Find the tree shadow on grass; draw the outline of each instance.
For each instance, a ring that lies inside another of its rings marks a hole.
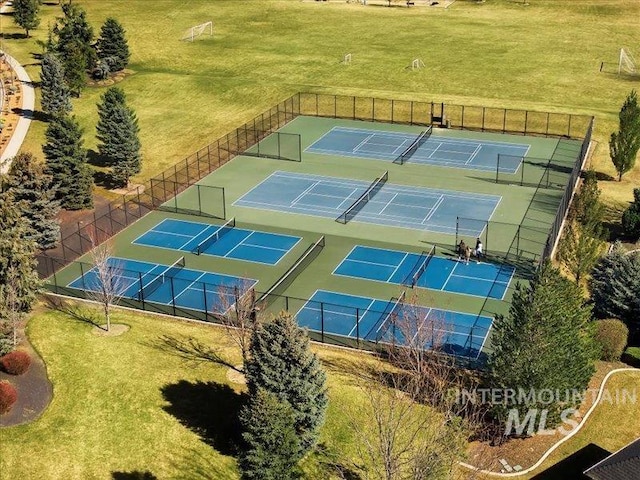
[[[182,380],[177,383],[165,385],[161,390],[164,398],[170,404],[162,408],[173,416],[182,424],[199,435],[205,443],[211,446],[224,455],[235,455],[241,443],[239,416],[240,410],[246,401],[246,395],[237,393],[227,385],[211,382],[191,382]]]
[[[591,443],[555,465],[531,478],[534,480],[562,480],[570,478],[576,480],[588,480],[588,476],[582,475],[584,471],[610,455],[610,453],[597,445]]]
[[[102,155],[97,151],[90,148],[87,152],[87,162],[92,165],[100,167],[108,167],[112,166],[109,161],[108,158]]]
[[[155,480],[159,479],[155,475],[148,471],[133,471],[129,472],[112,472],[112,480]]]

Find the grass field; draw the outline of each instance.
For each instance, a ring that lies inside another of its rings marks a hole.
[[[106,16],[115,14],[127,29],[133,55],[130,67],[134,74],[121,83],[140,119],[145,166],[141,178],[158,172],[276,102],[300,90],[362,95],[593,114],[597,116],[595,168],[611,176],[606,141],[615,124],[617,112],[626,94],[639,82],[599,72],[600,61],[615,62],[620,46],[639,45],[640,5],[632,0],[573,0],[569,1],[539,0],[525,7],[514,1],[496,0],[481,5],[461,0],[449,8],[387,8],[335,3],[249,0],[240,7],[231,0],[211,2],[206,0],[145,2],[82,0],[96,31]],[[4,48],[28,66],[29,74],[38,79],[35,38],[44,39],[47,25],[59,11],[59,6],[44,5],[42,26],[31,39],[4,39]],[[103,89],[87,89],[74,104],[74,111],[87,131],[87,146],[95,148],[94,129],[97,116],[95,104]],[[215,23],[215,35],[192,43],[178,41],[186,27],[211,19]],[[631,199],[630,185],[639,178],[635,171],[621,183],[603,182],[602,188],[611,201]],[[24,148],[39,152],[45,125],[36,121]],[[422,58],[427,68],[414,72],[404,68],[416,57]],[[346,67],[338,62],[347,51],[353,53],[353,63]],[[18,32],[5,15],[5,36]]]

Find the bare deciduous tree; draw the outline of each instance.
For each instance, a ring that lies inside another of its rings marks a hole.
[[[111,307],[121,299],[126,291],[131,286],[125,280],[122,266],[112,258],[112,248],[110,242],[104,242],[92,248],[91,256],[94,266],[92,270],[92,276],[85,281],[92,284],[88,285],[87,294],[90,299],[101,304],[104,316],[106,330],[110,332],[111,324]]]

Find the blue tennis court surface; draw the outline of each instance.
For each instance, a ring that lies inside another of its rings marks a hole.
[[[276,264],[300,241],[300,237],[241,229],[173,219],[165,219],[133,241],[134,244],[194,252],[203,241],[215,234],[220,235],[208,246],[200,253],[228,258],[272,265]]]
[[[362,209],[358,211],[353,220],[362,222],[450,234],[456,234],[456,217],[462,217],[489,220],[501,199],[500,196],[480,194],[397,185],[387,183],[383,185]],[[337,218],[366,191],[371,183],[362,181],[324,176],[276,171],[243,196],[234,202],[235,206],[263,209],[333,218]],[[462,233],[471,236],[480,236],[481,232],[471,229]]]
[[[440,349],[450,354],[477,358],[483,346],[493,322],[489,317],[404,304],[391,301],[348,295],[340,293],[318,290],[312,297],[299,311],[296,316],[299,325],[316,331],[348,337],[376,341],[390,342],[395,340],[400,345],[404,340],[403,333],[413,329],[407,328],[392,328],[392,324],[399,325],[410,322],[415,325],[415,329],[429,332],[424,338],[425,348],[431,348],[435,345]]]
[[[429,259],[424,255],[413,253],[368,247],[357,245],[332,273],[339,275],[390,283],[409,285],[423,262],[428,261],[426,269],[417,279],[416,286],[424,288],[487,298],[503,299],[515,271],[514,267],[507,265],[497,265],[490,263],[477,263],[472,260],[469,264],[446,258],[434,256]]]
[[[256,280],[183,268],[176,270],[164,265],[113,257],[108,260],[115,273],[113,283],[121,293],[120,297],[142,300],[141,289],[144,288],[144,301],[173,306],[175,297],[175,306],[201,311],[219,314],[224,313],[235,304],[235,290],[238,289],[238,294],[243,295],[256,284]],[[68,287],[91,291],[100,291],[100,279],[94,267],[70,283]]]
[[[527,154],[530,146],[525,144],[479,141],[468,139],[459,139],[439,136],[432,134],[429,139],[416,150],[407,161],[411,163],[427,164],[458,168],[495,171],[497,166],[498,155],[505,156],[500,159],[500,171],[506,173],[516,173],[523,157]],[[392,132],[344,127],[335,127],[305,150],[306,152],[393,161],[410,146],[418,134]]]

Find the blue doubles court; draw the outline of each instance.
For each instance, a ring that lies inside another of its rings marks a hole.
[[[121,297],[167,305],[171,305],[220,315],[235,305],[236,292],[241,297],[256,284],[256,280],[184,268],[184,263],[180,262],[170,266],[113,257],[107,261],[112,271],[112,284]],[[68,287],[90,291],[100,291],[100,278],[94,267],[70,283]]]
[[[450,234],[456,234],[456,217],[463,217],[489,220],[501,200],[500,196],[388,184],[384,184],[366,204],[355,214],[354,221]],[[337,219],[369,188],[370,184],[362,181],[324,176],[276,171],[243,196],[234,202],[236,206],[310,215]],[[482,231],[469,231],[464,233],[471,236],[479,236]]]
[[[432,135],[406,160],[411,163],[428,164],[449,167],[490,171],[496,170],[499,155],[504,155],[500,160],[500,172],[515,174],[531,145],[496,142],[479,141],[468,139],[459,139]],[[328,132],[305,150],[306,152],[393,161],[409,147],[417,138],[417,134],[388,132],[364,129],[341,127],[334,127]]]
[[[134,244],[191,252],[271,265],[275,265],[300,241],[301,237],[248,230],[236,228],[233,220],[223,225],[215,225],[172,219],[165,219],[133,241]]]
[[[414,330],[426,348],[431,348],[435,345],[444,352],[461,356],[477,358],[483,346],[492,324],[492,318],[483,316],[410,305],[389,301],[318,290],[312,297],[298,312],[296,316],[299,325],[314,331],[367,340],[388,342],[395,341],[402,344],[407,333]],[[404,329],[397,326],[404,323],[413,325]]]
[[[418,287],[487,298],[503,299],[516,269],[509,265],[497,265],[490,263],[477,263],[472,259],[469,264],[452,259],[377,248],[357,245],[351,251],[334,271],[334,274],[343,276]]]

